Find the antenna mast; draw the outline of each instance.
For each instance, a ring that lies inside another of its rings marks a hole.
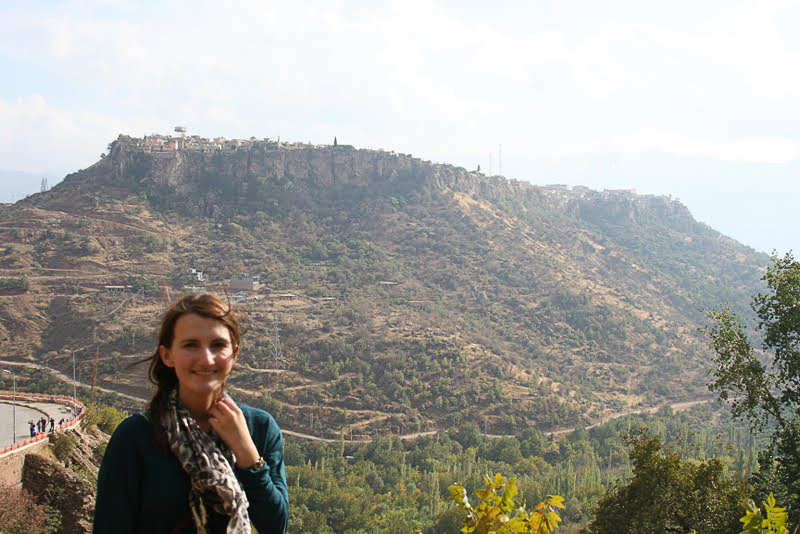
[[[499,163],[498,161],[499,169],[499,175],[503,176],[502,169],[502,144],[500,144],[499,147]]]
[[[46,192],[48,189],[48,182],[46,177],[43,177],[41,183],[41,192]]]

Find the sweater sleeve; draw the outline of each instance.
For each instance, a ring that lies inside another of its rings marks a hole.
[[[236,472],[249,501],[248,513],[252,522],[259,534],[284,534],[288,524],[288,496],[285,467],[283,457],[283,441],[281,431],[272,417],[261,411],[266,420],[255,421],[251,432],[255,431],[254,439],[265,462],[263,467],[256,469],[246,469],[236,468]]]
[[[117,533],[123,534],[136,532],[138,527],[138,512],[140,505],[140,483],[141,461],[136,449],[143,426],[146,432],[146,420],[138,414],[130,417],[118,425],[108,444],[99,470],[93,530],[94,534]]]

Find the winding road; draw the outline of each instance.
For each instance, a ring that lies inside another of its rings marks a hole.
[[[665,404],[652,407],[619,411],[603,417],[603,419],[582,428],[589,429],[594,428],[608,421],[629,415],[644,414],[642,413],[653,414],[667,406],[675,412],[683,411],[695,406],[712,402],[712,398],[705,397],[696,399]],[[0,360],[0,365],[13,365],[46,370],[53,374],[62,381],[82,387],[90,387],[90,385],[78,381],[74,381],[62,372],[37,364],[29,362],[21,362]],[[340,438],[327,438],[295,431],[283,428],[282,432],[287,435],[303,439],[328,443],[341,442]],[[421,437],[436,435],[441,430],[430,430],[405,434],[397,436],[404,441],[412,441]],[[117,395],[145,404],[148,400],[101,387],[95,386],[98,390]],[[558,438],[563,437],[574,431],[577,427],[571,427],[545,432],[545,435]],[[373,437],[355,439],[344,439],[344,443],[372,443]],[[496,439],[506,437],[514,437],[514,435],[484,434],[485,438]]]

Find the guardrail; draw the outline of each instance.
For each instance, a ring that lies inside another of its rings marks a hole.
[[[55,426],[54,431],[67,430],[77,427],[85,414],[85,406],[79,401],[75,400],[71,397],[63,395],[42,394],[30,393],[15,393],[8,391],[0,391],[0,400],[36,402],[47,402],[63,404],[71,407],[76,416],[62,424]],[[42,432],[33,437],[24,440],[5,447],[0,447],[0,458],[1,458],[17,450],[49,438],[49,432]]]

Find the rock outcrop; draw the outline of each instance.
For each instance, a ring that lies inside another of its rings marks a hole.
[[[28,454],[25,458],[22,475],[22,485],[25,490],[36,497],[38,503],[57,509],[61,516],[60,526],[57,532],[61,534],[91,533],[91,524],[95,502],[94,489],[90,482],[76,474],[59,463],[37,454]]]

